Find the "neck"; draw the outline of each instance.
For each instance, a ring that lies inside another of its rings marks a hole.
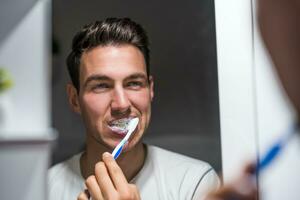
[[[118,157],[117,162],[120,167],[122,170],[128,182],[138,173],[143,166],[145,158],[145,154],[146,154],[144,146],[141,142],[137,143],[133,148],[126,152],[122,152],[120,156]],[[102,154],[105,152],[111,152],[112,150],[97,142],[94,138],[88,137],[87,138],[86,142],[87,146],[85,151],[82,155],[80,159],[80,163],[81,173],[84,179],[94,174],[94,169],[97,162],[102,161]]]

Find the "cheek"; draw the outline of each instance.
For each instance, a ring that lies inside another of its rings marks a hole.
[[[132,101],[131,101],[134,108],[140,115],[142,121],[139,123],[139,127],[141,130],[140,134],[138,135],[143,135],[143,134],[145,130],[148,126],[150,120],[151,114],[151,99],[150,94],[149,92],[145,92],[143,93],[138,94],[140,95],[136,95],[136,94],[132,96]]]
[[[151,106],[151,102],[150,93],[145,91],[142,91],[138,94],[132,94],[130,97],[132,103],[136,108],[137,109],[143,114],[143,112],[148,112],[150,110]]]
[[[95,94],[87,94],[83,96],[83,107],[86,109],[84,109],[87,113],[88,115],[97,116],[103,116],[106,112],[109,106],[109,98],[106,96],[102,96]]]

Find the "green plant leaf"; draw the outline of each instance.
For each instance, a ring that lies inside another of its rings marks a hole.
[[[7,70],[3,68],[0,68],[0,93],[2,93],[7,90],[11,88],[13,85],[13,81],[11,76]]]

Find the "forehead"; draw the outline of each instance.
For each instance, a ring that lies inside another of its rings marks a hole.
[[[98,74],[99,75],[104,75],[112,78],[113,79],[123,78],[130,75],[134,73],[142,73],[146,75],[146,67],[145,60],[143,55],[139,49],[131,45],[121,45],[119,46],[99,46],[92,49],[84,53],[81,58],[80,75],[80,80],[83,81],[87,79],[90,76]]]

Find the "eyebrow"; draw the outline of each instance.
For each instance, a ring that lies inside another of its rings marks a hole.
[[[111,78],[105,75],[92,75],[88,77],[84,84],[84,87],[86,87],[89,82],[94,81],[108,81],[112,80]],[[147,76],[145,74],[141,73],[134,73],[136,74],[129,75],[129,76],[125,78],[125,82],[126,81],[134,79],[142,79],[147,80]]]
[[[107,76],[103,75],[93,75],[89,77],[88,77],[84,84],[84,87],[86,87],[89,82],[94,81],[107,81],[112,79]]]
[[[143,79],[147,80],[147,76],[145,74],[141,73],[137,73],[133,74],[125,78],[125,80],[136,79]]]

